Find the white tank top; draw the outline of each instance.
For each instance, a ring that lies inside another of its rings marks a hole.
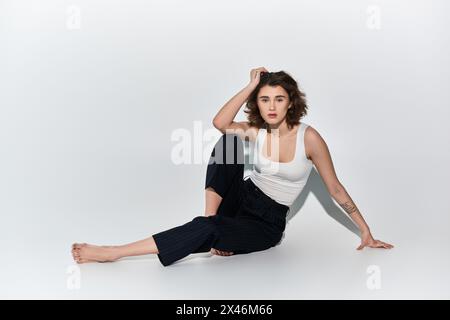
[[[278,202],[287,206],[291,206],[304,187],[314,164],[306,156],[304,144],[304,134],[308,125],[300,121],[300,127],[298,128],[296,140],[296,149],[294,157],[292,161],[285,163],[273,161],[265,157],[262,153],[262,149],[267,133],[266,128],[259,128],[253,151],[253,169],[248,176],[256,186],[260,188],[267,196]]]

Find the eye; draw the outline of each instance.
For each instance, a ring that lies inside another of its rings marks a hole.
[[[263,102],[267,102],[269,100],[267,99],[262,99]],[[283,101],[283,99],[279,99],[276,101],[281,102]]]

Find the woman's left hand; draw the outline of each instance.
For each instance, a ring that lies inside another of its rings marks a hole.
[[[361,237],[361,243],[357,250],[361,250],[365,247],[379,248],[390,249],[394,247],[393,245],[373,238],[370,232],[362,232]]]

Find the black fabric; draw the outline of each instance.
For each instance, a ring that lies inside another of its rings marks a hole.
[[[198,216],[184,224],[152,235],[159,250],[158,257],[161,263],[166,266],[192,253],[207,252],[212,248],[225,251],[231,251],[235,254],[242,254],[269,249],[278,244],[282,237],[286,224],[286,217],[289,207],[275,201],[265,194],[252,182],[250,178],[244,179],[244,149],[242,140],[236,134],[224,134],[215,145],[208,163],[204,188],[211,187],[223,198],[216,214],[212,216]]]

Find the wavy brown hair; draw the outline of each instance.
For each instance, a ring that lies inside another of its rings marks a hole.
[[[288,111],[286,117],[286,122],[289,129],[300,123],[300,119],[304,117],[307,113],[308,106],[306,100],[306,95],[300,90],[296,81],[290,75],[283,71],[279,71],[277,72],[266,72],[261,75],[259,84],[248,97],[244,111],[247,115],[247,117],[250,126],[262,128],[267,126],[265,120],[261,117],[257,103],[258,94],[261,88],[266,85],[273,86],[281,86],[286,90],[289,96],[291,107]]]

